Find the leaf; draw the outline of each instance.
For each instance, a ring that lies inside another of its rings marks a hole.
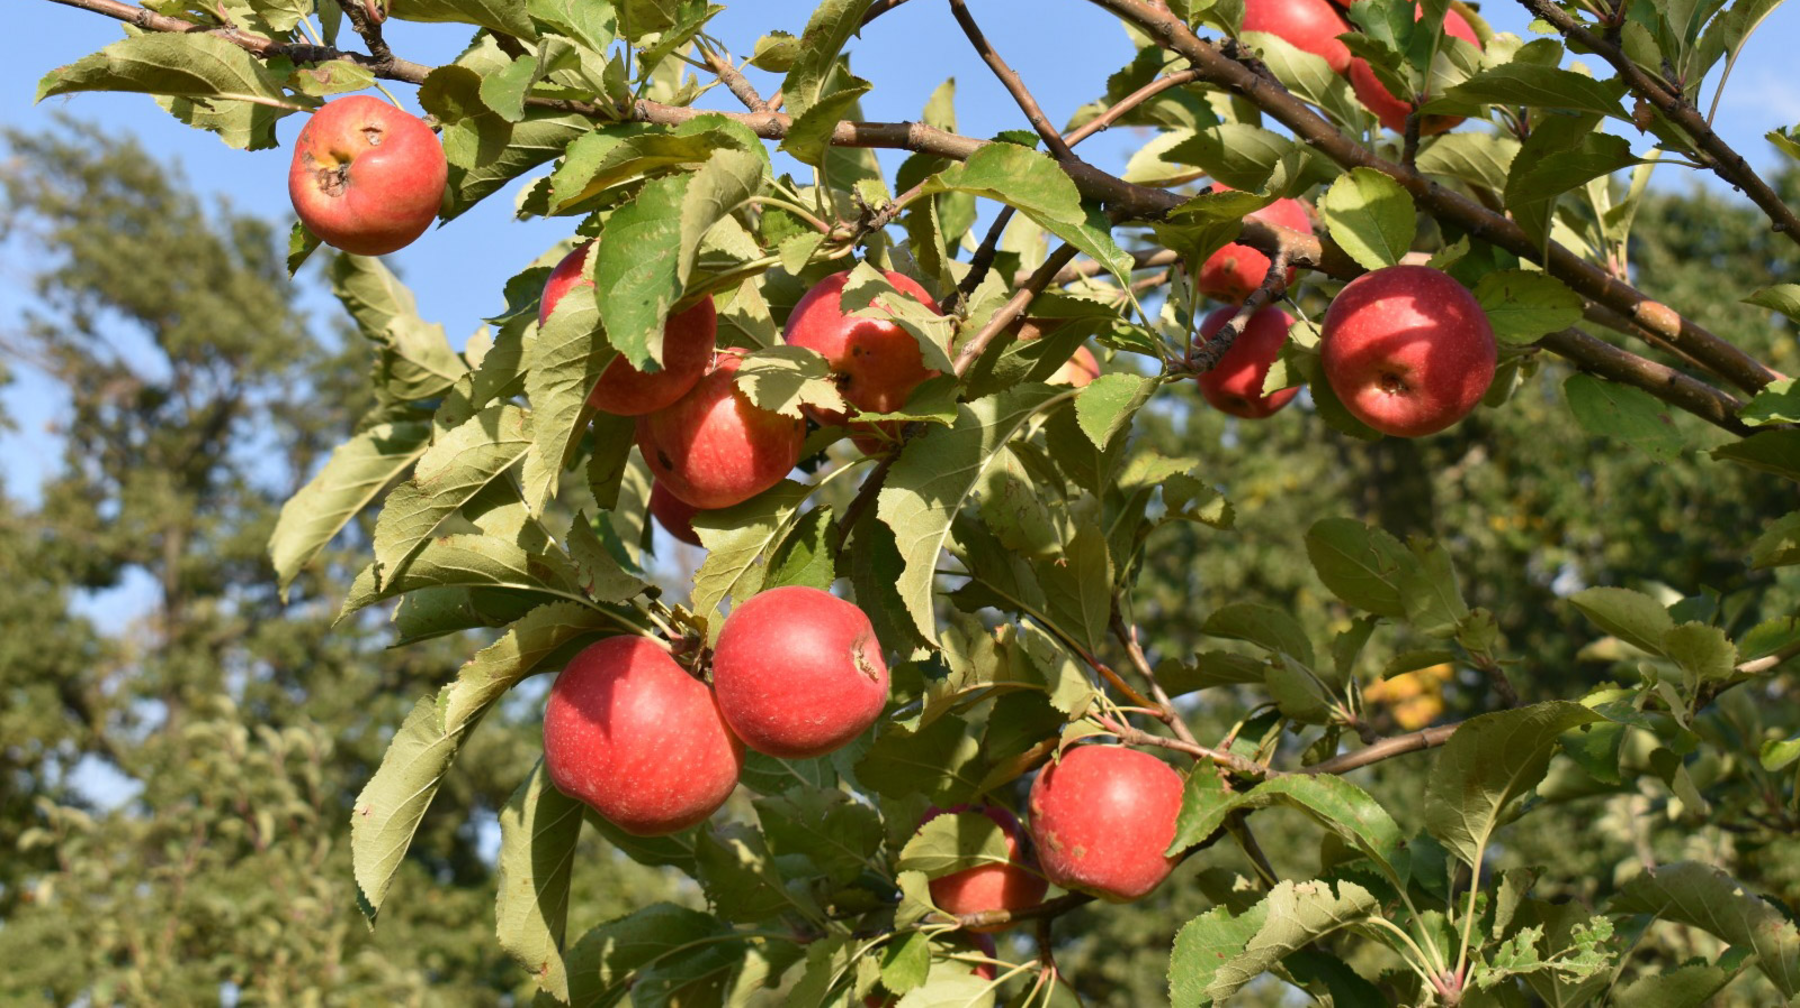
[[[852,35],[858,31],[862,16],[872,0],[824,0],[814,10],[798,42],[782,87],[787,112],[797,120],[818,102],[837,64],[839,54]]]
[[[1116,372],[1096,378],[1076,395],[1074,407],[1078,424],[1097,448],[1104,450],[1113,437],[1128,427],[1137,411],[1146,404],[1160,385],[1159,379],[1127,373]]]
[[[1280,882],[1255,906],[1238,917],[1222,906],[1187,923],[1176,937],[1170,968],[1170,991],[1173,1008],[1218,1004],[1306,945],[1380,911],[1379,899],[1352,881],[1339,880],[1335,891],[1327,881]]]
[[[1738,416],[1749,426],[1761,426],[1776,423],[1800,423],[1800,390],[1796,389],[1796,379],[1786,378],[1770,382],[1738,411]]]
[[[868,82],[850,77],[851,86],[823,96],[803,113],[794,118],[778,149],[793,156],[796,160],[815,168],[823,166],[831,146],[831,139],[837,125],[872,87]]]
[[[1793,922],[1770,903],[1746,890],[1741,883],[1713,866],[1690,862],[1679,862],[1648,869],[1624,885],[1607,908],[1613,913],[1641,913],[1690,926],[1714,935],[1731,946],[1754,950],[1758,967],[1787,998],[1800,994],[1800,936]]]
[[[357,797],[352,818],[351,851],[361,907],[368,918],[374,920],[386,896],[394,876],[433,797],[468,736],[491,706],[508,690],[566,644],[583,636],[617,627],[606,614],[581,604],[563,602],[542,606],[518,621],[498,641],[479,651],[435,697],[422,698],[394,735],[378,768]]]
[[[532,406],[531,425],[532,443],[521,474],[524,497],[533,514],[541,515],[555,495],[561,473],[567,468],[594,411],[587,396],[616,357],[602,330],[593,286],[579,284],[565,292],[529,347],[524,388]]]
[[[873,807],[834,787],[792,787],[779,795],[761,797],[753,801],[769,847],[777,857],[804,857],[836,885],[850,885],[864,872],[880,848],[885,834],[881,818]]]
[[[529,41],[537,39],[537,31],[528,13],[525,0],[395,0],[388,15],[396,19],[419,22],[447,22],[479,25],[500,33]]]
[[[179,34],[151,33],[126,37],[74,63],[51,71],[40,80],[34,101],[77,91],[114,91],[146,93],[176,99],[165,107],[183,121],[217,132],[233,147],[254,150],[276,147],[275,122],[297,108],[262,62],[244,49],[214,35],[196,32]]]
[[[1269,606],[1253,603],[1240,602],[1229,604],[1214,611],[1201,627],[1201,634],[1249,641],[1271,652],[1289,655],[1304,665],[1310,666],[1315,658],[1312,643],[1296,620],[1286,612]]]
[[[765,569],[758,563],[766,552],[782,541],[798,515],[798,508],[812,489],[787,479],[773,488],[733,507],[697,512],[693,524],[708,554],[694,576],[693,611],[703,615],[711,614],[727,597],[739,602],[761,590]]]
[[[1700,958],[1656,974],[1642,976],[1618,991],[1611,1003],[1618,1008],[1700,1008],[1713,1002],[1714,998],[1742,974],[1755,960],[1749,949],[1734,948],[1726,951],[1715,965]]]
[[[1486,274],[1477,284],[1473,292],[1493,327],[1496,338],[1504,343],[1523,344],[1569,327],[1580,321],[1583,314],[1583,299],[1559,280],[1544,273],[1524,270],[1504,270]]]
[[[1399,586],[1407,620],[1423,633],[1440,638],[1454,636],[1470,613],[1460,591],[1451,559],[1442,545],[1434,540],[1413,536],[1408,545],[1416,562],[1401,571]]]
[[[897,935],[883,948],[881,966],[881,984],[891,992],[902,995],[925,982],[930,966],[931,939],[921,931],[909,931]]]
[[[735,377],[737,387],[755,407],[793,417],[802,417],[802,405],[839,412],[845,412],[847,407],[832,377],[829,363],[815,349],[784,344],[753,352],[744,358]]]
[[[426,451],[415,466],[413,478],[390,493],[376,522],[373,543],[378,584],[406,562],[440,524],[490,482],[516,464],[530,446],[529,416],[515,405],[499,404],[485,409],[441,438]]]
[[[1438,136],[1422,148],[1416,162],[1418,170],[1427,174],[1447,176],[1498,193],[1504,192],[1508,172],[1520,148],[1519,142],[1513,138],[1493,134],[1466,132],[1452,132]]]
[[[1736,647],[1721,628],[1698,622],[1688,622],[1675,627],[1666,632],[1663,641],[1663,652],[1688,674],[1690,687],[1698,684],[1728,682],[1735,676],[1735,666],[1738,660]]]
[[[432,426],[420,420],[376,425],[360,432],[335,449],[320,471],[284,504],[269,540],[268,548],[284,601],[288,587],[299,572],[354,516],[375,499],[382,489],[401,476],[426,451]]]
[[[792,585],[802,585],[828,591],[837,579],[838,556],[837,537],[832,508],[821,505],[808,512],[787,535],[769,558],[762,586],[763,590]]]
[[[1400,590],[1401,576],[1417,563],[1395,537],[1383,530],[1348,518],[1326,518],[1314,523],[1305,536],[1307,553],[1320,579],[1330,591],[1346,603],[1380,616],[1402,618],[1406,613]]]
[[[1011,864],[1007,835],[996,821],[978,812],[958,812],[937,815],[922,825],[901,851],[895,866],[895,871],[920,871],[930,878],[936,878],[970,868],[984,866],[1003,866]]]
[[[1167,851],[1172,856],[1206,838],[1231,812],[1264,808],[1279,805],[1300,811],[1368,857],[1391,882],[1402,887],[1410,875],[1410,857],[1399,825],[1367,792],[1338,776],[1294,774],[1265,781],[1249,791],[1234,795],[1218,790],[1217,775],[1200,767],[1189,780],[1174,840]]]
[[[634,981],[657,965],[675,959],[683,950],[698,949],[702,954],[715,947],[714,943],[731,935],[731,928],[712,915],[667,903],[654,903],[627,916],[598,926],[583,935],[565,957],[568,968],[570,1004],[576,1008],[618,1004],[628,993],[649,992],[652,985]]]
[[[905,567],[898,584],[899,593],[919,632],[929,643],[938,641],[932,602],[938,556],[947,543],[952,522],[1006,442],[1014,436],[1047,401],[1060,394],[1057,389],[1039,385],[1026,385],[958,407],[957,421],[949,428],[934,428],[907,443],[878,496],[877,512],[882,522],[892,529]]]
[[[1478,865],[1507,804],[1534,788],[1543,777],[1559,736],[1573,728],[1602,719],[1600,715],[1577,703],[1553,701],[1470,718],[1461,725],[1442,749],[1426,785],[1424,816],[1426,829],[1467,864]]]
[[[1627,90],[1624,83],[1615,79],[1600,80],[1569,70],[1516,60],[1512,62],[1486,68],[1423,106],[1422,111],[1466,110],[1475,113],[1484,103],[1596,113],[1629,122],[1629,117],[1619,101]]]
[[[1409,194],[1393,179],[1375,169],[1357,168],[1339,178],[1318,202],[1318,209],[1332,239],[1359,264],[1370,270],[1396,265],[1409,250],[1416,228],[1416,212]]]
[[[448,195],[440,217],[446,222],[455,218],[527,171],[560,156],[573,140],[592,131],[592,121],[577,115],[550,115],[528,110],[525,120],[512,128],[505,148],[491,159],[484,159],[472,165],[449,164]]]
[[[1587,133],[1572,145],[1535,159],[1525,158],[1508,177],[1504,199],[1509,208],[1545,200],[1575,188],[1589,181],[1641,162],[1630,150],[1629,142],[1620,137],[1599,133]]]
[[[541,758],[498,815],[501,839],[497,862],[497,936],[502,948],[531,974],[540,989],[565,1002],[570,998],[562,954],[575,849],[582,822],[582,805],[550,784]]]
[[[1765,308],[1781,313],[1793,321],[1800,322],[1800,284],[1786,283],[1765,287],[1742,299],[1743,303]]]
[[[857,780],[877,793],[894,799],[922,794],[941,807],[967,802],[978,796],[981,783],[988,768],[979,741],[967,732],[965,724],[955,716],[943,716],[914,734],[894,723],[885,724],[867,753],[855,765]]]
[[[1570,597],[1570,601],[1592,622],[1608,633],[1645,652],[1662,656],[1665,637],[1675,624],[1665,608],[1647,595],[1627,589],[1612,587],[1597,587],[1584,590]]]
[[[1082,525],[1061,556],[1038,565],[1039,575],[1049,606],[1051,618],[1058,626],[1083,645],[1089,654],[1097,653],[1106,637],[1112,608],[1113,575],[1105,534],[1097,524]]]
[[[966,192],[1013,206],[1040,221],[1052,221],[1075,225],[1085,223],[1087,218],[1075,183],[1044,153],[1011,143],[993,142],[980,147],[966,160],[948,167],[926,182],[921,195],[945,192]]]
[[[746,127],[716,114],[702,114],[671,129],[656,129],[633,123],[611,124],[592,129],[569,144],[563,160],[550,177],[552,208],[561,213],[614,191],[628,190],[630,184],[670,173],[686,171],[705,163],[717,150],[757,151],[761,141]]]
[[[1620,440],[1640,449],[1657,461],[1667,463],[1678,459],[1686,448],[1684,436],[1675,425],[1670,408],[1642,389],[1606,381],[1584,374],[1574,374],[1565,381],[1564,388],[1572,412],[1580,425],[1591,433]]]
[[[328,270],[333,292],[376,351],[375,381],[379,395],[405,402],[442,397],[470,369],[450,347],[443,326],[420,319],[412,292],[377,258],[339,254],[333,258]]]
[[[1731,442],[1711,450],[1710,454],[1715,458],[1732,461],[1752,469],[1800,481],[1800,430],[1773,430],[1758,433],[1739,441]]]
[[[1187,776],[1184,786],[1181,808],[1178,813],[1175,833],[1165,853],[1172,857],[1205,840],[1222,827],[1228,815],[1239,807],[1240,796],[1228,790],[1218,772],[1204,764],[1196,766]]]
[[[531,552],[506,539],[488,535],[454,534],[430,539],[414,557],[378,585],[373,565],[361,572],[346,596],[338,617],[340,621],[358,610],[407,592],[433,587],[493,587],[558,594],[578,600],[579,592],[575,572],[558,553]]]

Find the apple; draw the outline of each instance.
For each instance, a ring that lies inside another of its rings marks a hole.
[[[602,411],[621,416],[638,416],[669,406],[687,392],[705,372],[716,346],[717,314],[710,295],[684,311],[670,315],[665,324],[662,369],[648,374],[635,368],[622,356],[614,359],[603,372],[588,397],[589,404]],[[576,285],[592,286],[592,281],[585,276],[585,261],[594,241],[589,240],[568,254],[554,267],[546,283],[540,303],[539,325],[545,324],[562,296]]]
[[[724,803],[735,787],[745,758],[744,746],[727,728],[711,690],[645,636],[623,635],[600,640],[572,658],[551,687],[544,717],[544,762],[552,783],[563,793],[582,802],[628,833],[647,837],[671,833],[699,823]]]
[[[1211,370],[1196,376],[1196,381],[1205,400],[1220,411],[1246,419],[1267,418],[1282,409],[1298,394],[1298,388],[1286,388],[1265,397],[1262,392],[1268,373],[1288,335],[1293,319],[1279,307],[1267,306],[1252,314],[1230,347]],[[1210,313],[1201,323],[1199,334],[1210,339],[1236,314],[1239,308],[1228,306]]]
[[[851,273],[844,271],[824,278],[807,291],[795,305],[784,326],[783,339],[788,344],[810,348],[824,356],[837,378],[845,401],[860,410],[877,413],[896,412],[904,406],[915,387],[939,372],[926,367],[916,339],[894,321],[847,316],[841,308],[841,296]],[[935,301],[923,286],[904,274],[885,270],[884,276],[893,287],[937,312]],[[845,423],[844,414],[820,410],[813,415],[822,425]]]
[[[354,95],[326,103],[310,117],[296,139],[288,180],[290,199],[301,222],[324,243],[353,254],[375,256],[398,251],[419,237],[437,216],[446,187],[447,161],[437,135],[422,120],[387,102],[368,95]]]
[[[1239,305],[1266,279],[1271,263],[1269,257],[1249,246],[1233,242],[1217,250],[1203,263],[1197,279],[1197,287],[1204,294],[1215,299]],[[1276,225],[1308,235],[1313,233],[1312,224],[1304,206],[1296,199],[1284,198],[1250,214],[1249,218]],[[1211,188],[1216,192],[1231,192],[1229,187],[1215,183]],[[1291,267],[1286,280],[1292,282],[1295,272]]]
[[[1425,266],[1397,265],[1369,272],[1346,285],[1328,307],[1322,326],[1321,367],[1333,391],[1353,415],[1378,431],[1405,438],[1435,433],[1459,421],[1474,409],[1490,385],[1496,367],[1496,346],[1492,326],[1472,294],[1447,274]]]
[[[878,717],[888,697],[889,673],[869,618],[856,605],[816,588],[794,585],[765,590],[737,604],[723,624],[713,653],[713,682],[726,723],[754,751],[781,758],[811,758],[833,752],[861,734]]]
[[[1276,35],[1297,48],[1324,58],[1333,73],[1343,74],[1351,61],[1350,51],[1337,37],[1351,30],[1342,17],[1326,0],[1244,0],[1242,30],[1265,32]]]
[[[805,438],[804,420],[755,407],[733,384],[743,358],[742,351],[729,350],[715,353],[710,368],[686,394],[667,407],[639,417],[636,440],[657,484],[694,508],[712,510],[737,504],[777,484],[798,462]]]
[[[648,511],[668,533],[677,540],[697,546],[704,545],[692,526],[692,518],[700,511],[675,495],[660,483],[654,483],[648,501]]]
[[[1404,133],[1406,120],[1414,106],[1409,102],[1396,97],[1381,83],[1366,60],[1357,56],[1350,61],[1348,78],[1359,101],[1388,129]],[[1444,35],[1458,38],[1480,48],[1480,40],[1473,27],[1453,8],[1445,12]],[[1420,136],[1429,136],[1447,131],[1464,121],[1462,116],[1427,115],[1420,122]],[[1423,16],[1422,5],[1415,5],[1415,22]]]
[[[1177,862],[1163,853],[1173,840],[1184,787],[1181,777],[1170,766],[1147,753],[1117,745],[1080,745],[1067,750],[1039,773],[1029,793],[1030,829],[1043,868],[1050,880],[1063,888],[1087,892],[1113,902],[1136,900],[1157,888]]]
[[[980,865],[931,879],[928,888],[933,901],[940,909],[959,916],[993,910],[1018,910],[1042,903],[1049,883],[1035,868],[1024,833],[1016,817],[1003,807],[958,805],[947,809],[928,808],[921,826],[940,815],[964,812],[980,813],[998,825],[1005,834],[1009,863]],[[1012,924],[999,924],[968,929],[978,933],[1004,930]]]
[[[1100,366],[1094,355],[1085,346],[1081,346],[1048,380],[1048,384],[1084,388],[1100,375]]]

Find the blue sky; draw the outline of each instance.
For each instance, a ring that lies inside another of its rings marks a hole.
[[[0,65],[0,125],[32,131],[47,129],[55,112],[64,111],[137,136],[157,154],[178,159],[181,171],[196,190],[279,220],[283,226],[292,218],[284,191],[288,149],[245,154],[172,120],[144,96],[92,93],[30,103],[38,77],[120,38],[116,21],[42,0],[31,0],[10,10],[13,38],[32,40]],[[965,42],[942,2],[915,0],[886,16],[849,46],[856,72],[876,83],[864,106],[869,118],[889,121],[915,118],[938,83],[956,78],[961,132],[981,136],[1025,125],[1015,106]],[[458,342],[499,309],[502,282],[570,231],[569,220],[516,222],[510,213],[516,185],[387,259],[416,290],[423,316],[443,323]],[[1110,16],[1078,0],[980,0],[971,6],[993,43],[1025,79],[1056,122],[1103,91],[1106,77],[1132,55],[1125,33]],[[1717,123],[1721,133],[1763,169],[1777,159],[1761,137],[1767,130],[1800,122],[1800,92],[1783,52],[1800,34],[1800,4],[1779,9],[1752,40],[1721,103]],[[41,468],[55,453],[44,450],[46,425],[56,419],[62,400],[43,378],[27,372],[0,394],[21,430],[0,437],[6,463],[0,477],[5,492],[31,501]],[[712,31],[742,55],[770,28],[800,32],[812,5],[794,0],[763,0],[735,5],[713,21]],[[468,36],[465,28],[391,21],[387,35],[398,54],[433,65],[451,58]],[[12,326],[29,298],[30,248],[16,241],[0,247],[0,326]],[[1118,129],[1087,141],[1082,155],[1115,171],[1142,138]],[[1491,0],[1482,9],[1497,30],[1525,33],[1524,8]],[[336,310],[333,302],[314,288],[305,303],[320,314]],[[1657,174],[1662,185],[1685,185],[1691,173],[1665,168]],[[732,109],[738,106],[720,89],[703,98],[702,105]],[[287,144],[300,127],[300,116],[282,122],[280,139]],[[776,86],[765,74],[758,82],[766,95]],[[901,156],[887,151],[883,158],[891,170]],[[411,104],[410,87],[393,89]]]

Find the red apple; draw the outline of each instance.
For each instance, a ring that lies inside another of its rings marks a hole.
[[[1350,282],[1331,302],[1322,324],[1321,365],[1330,386],[1351,413],[1374,429],[1394,436],[1415,437],[1443,430],[1471,412],[1488,389],[1496,368],[1496,347],[1492,327],[1472,293],[1446,274],[1426,266],[1398,265],[1370,272]]]
[[[1009,863],[980,865],[931,879],[929,889],[933,902],[948,913],[963,915],[993,910],[1018,910],[1042,903],[1049,882],[1036,870],[1027,846],[1027,840],[1017,819],[1010,811],[1000,807],[959,805],[946,809],[928,809],[921,825],[943,814],[974,812],[985,816],[999,826],[1005,834]],[[977,932],[1000,931],[1012,926],[1008,923],[968,929]]]
[[[786,586],[764,591],[736,605],[722,626],[713,655],[713,682],[725,720],[750,749],[782,758],[809,758],[835,751],[862,733],[879,715],[888,696],[889,673],[869,618],[855,605],[814,587]]]
[[[1414,106],[1409,102],[1396,97],[1383,86],[1366,60],[1358,56],[1350,61],[1348,77],[1357,98],[1387,128],[1403,134],[1406,120]],[[1456,37],[1481,48],[1479,37],[1469,22],[1452,8],[1445,13],[1444,35]],[[1420,136],[1427,136],[1445,132],[1464,121],[1460,116],[1426,115],[1420,123]],[[1415,21],[1422,17],[1422,6],[1415,6]]]
[[[711,360],[716,343],[717,315],[710,295],[687,310],[669,316],[665,324],[662,369],[648,374],[635,368],[622,356],[614,359],[602,373],[587,399],[598,410],[621,416],[638,416],[669,406],[695,385]],[[539,323],[542,327],[564,294],[577,285],[593,285],[584,274],[586,256],[593,244],[591,240],[577,247],[556,265],[546,283],[540,303]]]
[[[648,503],[648,510],[661,526],[675,539],[697,546],[704,545],[692,526],[692,520],[699,510],[668,491],[661,483],[655,483],[652,487]]]
[[[703,821],[724,802],[736,786],[745,756],[743,745],[728,731],[712,692],[647,637],[627,635],[608,638],[586,648],[569,661],[550,690],[544,718],[545,765],[552,782],[563,793],[581,801],[628,833],[644,836],[672,833]]]
[[[1297,48],[1324,58],[1334,73],[1344,73],[1351,59],[1348,48],[1337,37],[1351,30],[1344,20],[1326,0],[1245,0],[1241,30],[1266,32],[1278,36]]]
[[[419,237],[437,216],[447,183],[447,162],[437,135],[420,119],[391,104],[368,95],[355,95],[328,102],[311,116],[296,139],[288,180],[290,200],[302,223],[325,243],[352,254],[375,256],[398,251]]]
[[[1208,297],[1240,305],[1266,278],[1272,261],[1261,252],[1241,243],[1230,243],[1216,251],[1202,265],[1197,281],[1197,288]],[[1311,221],[1303,205],[1298,200],[1283,198],[1260,210],[1252,212],[1247,217],[1311,235],[1313,231]],[[1228,187],[1215,183],[1211,188],[1216,192],[1232,191]],[[1292,282],[1295,272],[1291,267],[1286,280]]]
[[[1270,305],[1254,313],[1226,352],[1212,369],[1195,377],[1205,401],[1223,412],[1247,419],[1263,419],[1280,410],[1298,394],[1298,388],[1286,388],[1265,397],[1262,392],[1269,371],[1287,338],[1293,320],[1286,312]],[[1199,334],[1210,339],[1236,314],[1239,308],[1228,306],[1214,311],[1203,320]]]
[[[1057,370],[1048,380],[1049,384],[1083,388],[1100,375],[1100,366],[1096,358],[1086,347],[1077,347],[1076,353]]]
[[[891,320],[850,317],[841,309],[841,297],[850,275],[847,270],[824,278],[804,294],[790,313],[784,328],[784,342],[813,349],[823,355],[838,378],[840,390],[848,403],[863,411],[880,413],[900,411],[917,385],[939,373],[926,367],[918,344],[912,335]],[[901,273],[888,271],[883,274],[892,286],[937,312],[935,301],[922,285]],[[843,415],[827,411],[817,411],[814,418],[823,424],[844,423]]]
[[[1040,772],[1030,791],[1030,831],[1046,874],[1055,884],[1118,902],[1138,899],[1155,889],[1177,863],[1163,853],[1173,840],[1184,787],[1181,777],[1166,764],[1145,752],[1114,745],[1082,745],[1070,749]]]
[[[734,385],[734,376],[742,361],[742,351],[716,352],[709,370],[687,393],[670,406],[638,418],[637,442],[657,484],[695,508],[710,510],[737,504],[777,484],[798,462],[805,438],[805,421],[755,407]]]

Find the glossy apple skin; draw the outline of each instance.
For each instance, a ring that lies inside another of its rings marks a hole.
[[[588,402],[601,411],[622,416],[638,416],[668,407],[688,391],[705,372],[716,348],[717,312],[711,296],[672,316],[665,322],[662,369],[652,373],[641,372],[621,356],[612,360],[588,395]],[[563,296],[577,285],[591,286],[593,282],[584,275],[586,257],[594,242],[590,240],[569,253],[552,269],[540,301],[539,324],[544,325]]]
[[[1253,314],[1230,348],[1211,370],[1195,376],[1204,400],[1220,411],[1246,419],[1261,419],[1272,415],[1286,406],[1298,394],[1298,388],[1283,389],[1266,396],[1261,393],[1269,371],[1287,337],[1293,319],[1283,310],[1269,305]],[[1239,308],[1228,306],[1212,312],[1203,321],[1198,333],[1209,339],[1234,316]]]
[[[1415,437],[1443,430],[1472,412],[1490,385],[1496,367],[1496,346],[1491,325],[1472,294],[1448,275],[1425,266],[1399,265],[1370,272],[1352,281],[1331,302],[1322,324],[1321,367],[1334,392],[1354,416],[1380,432],[1401,437]]]
[[[647,507],[657,522],[675,539],[696,546],[704,546],[693,527],[692,520],[699,510],[668,491],[662,484],[658,483],[652,485]]]
[[[1261,252],[1246,245],[1234,242],[1226,245],[1213,253],[1202,265],[1197,282],[1198,289],[1207,296],[1233,304],[1241,304],[1266,278],[1272,261]],[[1298,200],[1285,198],[1250,214],[1249,218],[1291,229],[1307,235],[1313,234],[1312,224],[1303,205]],[[1228,187],[1216,183],[1212,188],[1217,192],[1231,191]],[[1292,282],[1296,271],[1290,268],[1286,281]]]
[[[646,637],[627,635],[604,639],[578,653],[565,667],[550,690],[544,718],[545,766],[552,782],[563,793],[585,803],[626,832],[642,836],[669,834],[704,821],[729,797],[737,782],[745,756],[743,745],[728,730],[711,691]]]
[[[1350,61],[1348,78],[1359,101],[1386,127],[1396,132],[1404,133],[1406,117],[1413,111],[1413,104],[1396,97],[1383,86],[1366,60],[1357,56]],[[1444,30],[1446,35],[1458,38],[1480,48],[1479,37],[1469,22],[1453,9],[1446,11]],[[1447,131],[1464,121],[1462,116],[1426,115],[1420,123],[1420,136],[1429,136]],[[1415,21],[1422,17],[1422,6],[1415,6]]]
[[[841,297],[850,275],[847,270],[822,279],[801,297],[787,319],[783,336],[785,343],[815,350],[825,357],[832,371],[839,375],[839,388],[848,403],[865,412],[885,413],[901,410],[918,384],[939,373],[925,366],[917,341],[898,325],[888,320],[850,317],[841,309]],[[883,274],[892,287],[937,311],[935,301],[922,285],[904,274],[888,271]],[[815,418],[822,424],[844,423],[843,415],[828,411],[816,411]]]
[[[708,371],[686,394],[669,406],[638,418],[637,442],[657,484],[698,510],[712,510],[737,504],[777,484],[797,463],[805,440],[805,421],[758,408],[734,388],[734,376],[743,359],[740,351],[717,352]]]
[[[1090,384],[1100,373],[1100,366],[1096,357],[1083,345],[1048,379],[1049,384],[1081,388]]]
[[[1040,772],[1029,793],[1030,831],[1046,876],[1057,885],[1119,903],[1138,899],[1152,891],[1168,876],[1177,861],[1163,853],[1174,838],[1183,789],[1181,777],[1165,763],[1146,753],[1116,745],[1074,746]]]
[[[295,141],[288,181],[290,199],[300,220],[325,243],[352,254],[375,256],[398,251],[419,237],[437,216],[446,186],[447,162],[437,135],[420,119],[387,102],[368,95],[355,95],[328,102],[310,117]]]
[[[784,586],[759,593],[738,604],[726,619],[713,652],[713,682],[726,722],[751,750],[781,758],[811,758],[833,752],[858,736],[876,720],[889,696],[889,672],[870,621],[856,605],[818,589],[804,586]]]
[[[1266,32],[1280,37],[1297,48],[1324,58],[1334,73],[1344,74],[1351,60],[1350,51],[1337,37],[1351,30],[1342,17],[1326,0],[1245,0],[1242,30]]]
[[[1043,901],[1049,882],[1035,867],[1035,860],[1030,853],[1027,839],[1017,818],[1007,809],[995,806],[956,805],[947,809],[929,808],[921,825],[943,814],[970,812],[984,815],[1000,827],[1006,837],[1009,864],[986,864],[930,879],[929,890],[933,901],[939,908],[958,916],[992,910],[1016,910],[1037,905]],[[1002,931],[1015,925],[1000,924],[966,929],[978,933]]]

